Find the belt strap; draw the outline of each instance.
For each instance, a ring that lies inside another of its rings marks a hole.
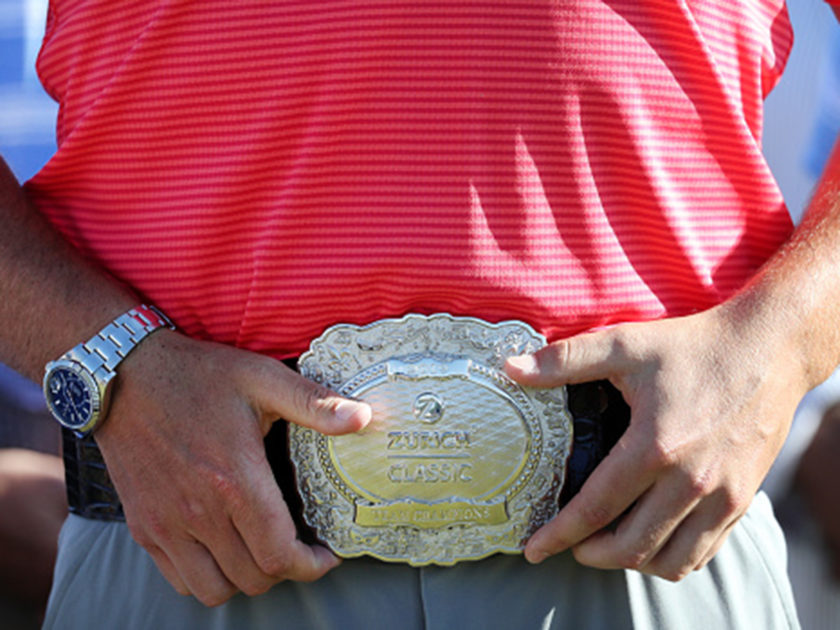
[[[578,491],[599,462],[605,457],[629,424],[630,410],[617,390],[607,380],[568,386],[568,403],[574,422],[574,441],[566,472],[566,482],[561,494],[561,504],[565,504]],[[109,521],[121,521],[125,519],[123,508],[100,451],[92,435],[79,438],[71,431],[63,429],[63,450],[68,500],[71,512],[85,518]],[[275,423],[265,440],[267,458],[299,531],[303,534],[308,531],[302,519],[302,504],[294,483],[294,471],[288,456],[287,423],[281,420]]]

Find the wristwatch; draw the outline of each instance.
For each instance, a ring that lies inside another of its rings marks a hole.
[[[46,364],[43,388],[48,408],[59,423],[82,437],[91,433],[102,424],[107,414],[112,386],[116,373],[115,368],[144,338],[159,328],[175,328],[168,318],[155,306],[139,305],[116,318],[88,341],[78,345],[58,359]]]

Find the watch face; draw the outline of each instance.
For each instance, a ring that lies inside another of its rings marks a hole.
[[[57,366],[49,372],[46,381],[45,394],[49,408],[60,423],[69,428],[79,431],[86,431],[93,425],[99,409],[98,393],[94,384],[73,368],[64,366]]]

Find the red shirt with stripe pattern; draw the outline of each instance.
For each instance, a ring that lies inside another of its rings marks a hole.
[[[167,312],[185,332],[281,357],[296,355],[330,324],[443,311],[495,320],[526,320],[551,339],[617,323],[679,315],[710,307],[735,292],[789,235],[791,225],[783,200],[761,153],[762,101],[781,74],[792,38],[783,0],[458,0],[188,1],[52,0],[38,68],[45,88],[60,102],[57,154],[26,186],[36,205],[82,252]]]

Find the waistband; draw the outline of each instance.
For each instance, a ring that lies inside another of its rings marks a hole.
[[[607,380],[568,386],[568,404],[574,423],[574,434],[572,450],[567,467],[565,484],[560,498],[561,506],[578,492],[587,478],[616,442],[629,424],[630,410],[617,390]],[[79,438],[71,431],[64,429],[63,434],[63,453],[69,508],[71,512],[84,518],[106,521],[124,521],[125,517],[121,501],[108,472],[105,462],[93,436]],[[273,473],[303,540],[314,540],[302,517],[302,503],[294,481],[294,470],[288,455],[288,422],[278,419],[264,439],[266,454]]]

